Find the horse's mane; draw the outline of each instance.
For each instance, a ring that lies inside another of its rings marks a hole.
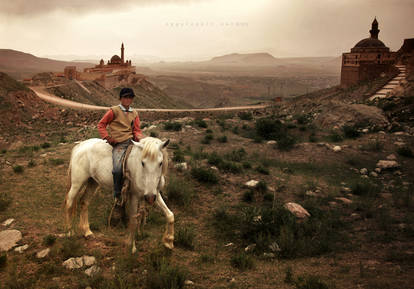
[[[155,160],[159,152],[160,140],[156,138],[147,137],[142,140],[142,141],[144,145],[141,157],[142,159],[147,158],[153,161]],[[168,167],[168,154],[166,149],[162,149],[161,151],[163,155],[162,174],[166,175]]]

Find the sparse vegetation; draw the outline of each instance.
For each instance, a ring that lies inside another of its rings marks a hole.
[[[180,177],[177,177],[172,175],[169,179],[166,189],[168,200],[175,203],[179,205],[186,206],[190,204],[190,203],[193,199],[195,195],[195,192],[191,184]]]
[[[196,119],[195,122],[196,125],[201,128],[207,128],[208,126],[206,122],[207,121],[205,121],[202,119]]]
[[[12,201],[12,199],[8,192],[0,192],[0,212],[5,211],[8,206],[9,206]]]
[[[206,169],[202,168],[192,168],[191,173],[192,177],[196,179],[198,181],[202,183],[213,184],[217,184],[219,179],[218,178],[214,170],[210,169],[211,168]]]
[[[241,120],[245,120],[249,121],[253,119],[253,117],[252,113],[248,112],[240,112],[238,115]]]
[[[178,122],[174,122],[168,121],[170,122],[166,122],[162,125],[164,125],[164,129],[168,131],[180,131],[182,128],[182,124]]]
[[[231,258],[231,265],[236,268],[242,271],[249,270],[247,269],[252,269],[254,266],[253,258],[249,255],[245,254],[247,253],[241,252],[243,253],[238,253]]]
[[[193,227],[189,225],[183,225],[181,226],[180,226],[176,233],[175,242],[178,246],[191,250],[195,249],[194,248],[194,242],[195,234],[194,227]]]
[[[13,166],[13,171],[16,173],[23,173],[24,171],[24,167],[20,165],[17,165]]]
[[[362,134],[359,131],[359,126],[357,125],[344,125],[342,128],[344,135],[345,138],[350,138],[354,139],[357,138]]]

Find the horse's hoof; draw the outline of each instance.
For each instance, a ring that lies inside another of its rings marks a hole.
[[[90,233],[86,233],[84,236],[85,239],[88,240],[95,239],[95,235],[91,232]]]
[[[172,250],[174,247],[174,246],[173,242],[164,242],[163,245],[168,249]]]

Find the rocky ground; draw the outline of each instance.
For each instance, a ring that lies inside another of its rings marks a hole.
[[[147,135],[170,139],[169,152],[171,160],[167,188],[163,193],[176,218],[175,250],[164,250],[160,242],[165,220],[158,210],[151,208],[144,234],[138,237],[138,253],[131,256],[124,242],[126,231],[122,224],[112,228],[105,226],[111,203],[111,192],[99,191],[91,205],[90,213],[91,229],[96,233],[96,238],[86,240],[79,236],[64,238],[62,204],[67,187],[67,167],[74,142],[96,136],[96,116],[56,107],[51,107],[57,118],[53,125],[48,126],[48,117],[43,114],[31,121],[46,131],[35,137],[29,128],[6,134],[0,158],[0,211],[1,231],[0,280],[4,288],[236,288],[411,288],[413,283],[414,256],[413,247],[414,217],[413,213],[414,145],[412,114],[413,85],[410,77],[400,94],[393,96],[396,105],[388,108],[364,101],[384,80],[345,90],[333,88],[255,113],[242,112],[213,115],[206,118],[163,116],[143,120],[143,131]],[[8,88],[8,95],[23,91],[30,101],[31,92],[21,87]],[[22,110],[22,106],[12,103],[13,112],[10,117]],[[25,110],[30,116],[32,105],[24,103]]]

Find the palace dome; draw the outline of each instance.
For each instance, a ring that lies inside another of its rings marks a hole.
[[[121,63],[121,58],[117,55],[115,55],[111,57],[110,62],[113,63]]]
[[[354,47],[355,48],[375,48],[386,48],[385,44],[381,41],[379,39],[371,38],[372,37],[363,39],[357,43]]]

